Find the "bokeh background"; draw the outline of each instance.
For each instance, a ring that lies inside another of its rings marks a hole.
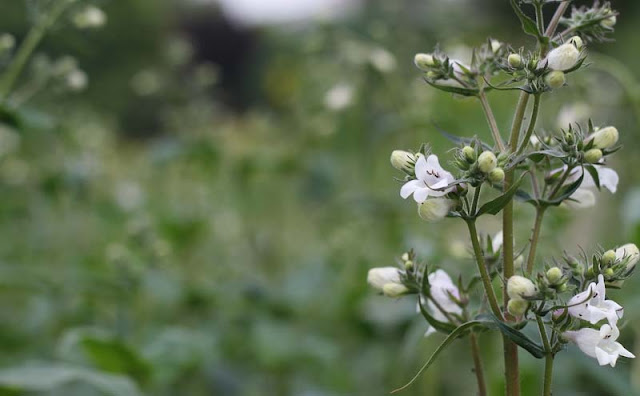
[[[467,277],[474,272],[464,227],[452,220],[435,225],[421,222],[412,202],[402,201],[388,158],[392,149],[418,149],[421,143],[430,143],[446,165],[451,144],[440,136],[435,126],[460,135],[490,137],[479,103],[433,90],[423,83],[411,60],[416,52],[429,52],[436,46],[463,59],[489,36],[516,46],[534,44],[522,34],[506,0],[271,0],[107,0],[93,2],[105,11],[109,20],[101,30],[79,31],[64,16],[45,39],[18,84],[25,98],[19,109],[3,111],[0,126],[0,394],[89,395],[294,395],[309,396],[382,395],[408,381],[444,337],[422,338],[427,325],[415,312],[415,301],[383,299],[365,284],[370,267],[391,265],[405,251],[413,247],[423,260]],[[590,46],[591,66],[570,78],[570,87],[545,97],[539,129],[551,132],[591,117],[597,125],[617,125],[624,148],[611,164],[622,176],[617,194],[601,193],[595,208],[578,211],[559,209],[546,218],[541,242],[546,256],[640,241],[640,142],[639,2],[613,1],[620,13],[614,42]],[[555,395],[640,395],[640,364],[634,360],[620,361],[616,369],[604,368],[571,346],[556,363]],[[457,341],[405,395],[471,395],[476,391],[467,339]],[[622,343],[638,354],[640,279],[634,278],[614,298],[626,306]],[[85,91],[74,93],[54,81],[38,87],[39,76],[71,55],[89,78]],[[24,39],[36,1],[0,0],[0,30]],[[492,396],[502,394],[502,361],[499,335],[486,333],[480,336]],[[541,393],[542,363],[521,353],[523,396]],[[490,94],[501,127],[508,127],[517,93]],[[532,223],[532,208],[517,206],[518,244],[523,246]],[[499,218],[483,220],[482,231],[491,235],[500,229]]]

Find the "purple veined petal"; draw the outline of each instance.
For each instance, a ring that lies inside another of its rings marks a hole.
[[[406,183],[401,187],[400,194],[403,199],[407,198],[417,190],[417,189],[426,187],[422,181],[418,180],[412,180]]]
[[[611,193],[615,193],[617,190],[617,186],[619,181],[619,177],[616,171],[610,168],[600,166],[596,167],[601,186],[607,188]]]
[[[424,156],[425,155],[420,155],[415,165],[415,174],[418,179],[423,181],[427,179],[428,173],[427,174],[428,168],[427,161]]]
[[[417,188],[413,194],[414,200],[418,203],[422,203],[427,200],[431,192],[430,188],[425,187],[423,188]]]

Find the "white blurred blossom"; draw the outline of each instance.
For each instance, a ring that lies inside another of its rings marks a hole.
[[[353,87],[346,83],[339,83],[334,86],[326,93],[324,102],[326,107],[331,110],[335,111],[339,111],[344,109],[348,107],[353,103],[354,91]]]

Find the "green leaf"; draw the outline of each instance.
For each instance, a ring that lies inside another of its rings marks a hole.
[[[465,96],[478,96],[478,90],[476,89],[444,85],[437,84],[425,78],[425,81],[430,85],[434,87],[443,91],[460,95]],[[489,90],[484,90],[487,91]]]
[[[423,297],[421,296],[419,299],[419,305],[420,311],[429,324],[438,331],[443,332],[449,334],[457,328],[454,324],[440,321],[434,318],[425,308],[422,302]],[[424,296],[425,300],[428,297]]]
[[[555,199],[541,201],[542,204],[549,206],[557,206],[561,204],[565,200],[571,196],[580,186],[584,178],[584,172],[580,178],[573,183],[561,189],[559,194]]]
[[[108,374],[82,367],[52,363],[44,365],[37,365],[11,368],[0,371],[0,392],[6,393],[11,391],[32,393],[37,392],[50,392],[69,384],[79,382],[88,384],[106,395],[119,396],[142,396],[134,382],[124,376]]]
[[[396,393],[405,389],[415,382],[423,372],[429,368],[442,351],[456,339],[463,335],[470,329],[477,326],[487,327],[487,320],[473,320],[465,323],[455,328],[436,349],[427,361],[410,381],[403,386],[392,391],[391,393]]]
[[[133,350],[128,346],[116,339],[105,339],[86,336],[81,342],[83,349],[94,365],[104,371],[108,372],[128,375],[141,382],[146,382],[151,374],[151,369],[148,363]]]
[[[598,189],[599,191],[601,188],[600,182],[599,180],[599,176],[596,168],[592,165],[590,165],[584,166],[592,177],[596,186]]]
[[[511,200],[516,193],[523,179],[524,175],[520,179],[509,188],[505,193],[494,199],[484,204],[478,211],[475,217],[479,217],[483,214],[487,213],[495,215],[501,211]]]
[[[532,340],[522,332],[501,321],[493,315],[488,313],[479,315],[476,319],[485,322],[489,320],[500,330],[502,334],[509,338],[512,341],[527,351],[536,358],[540,359],[545,356],[545,352],[542,346],[541,346]]]
[[[522,26],[524,32],[539,39],[543,38],[542,33],[538,29],[536,22],[525,14],[517,4],[516,0],[510,0],[511,5],[521,22]]]

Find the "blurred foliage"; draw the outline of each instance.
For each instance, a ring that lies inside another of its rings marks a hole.
[[[486,35],[518,45],[525,43],[506,1],[370,1],[359,11],[340,20],[244,30],[226,23],[218,10],[192,2],[141,0],[97,2],[109,16],[104,29],[82,33],[62,22],[38,49],[53,59],[72,54],[89,76],[88,91],[75,95],[47,88],[19,108],[0,110],[0,328],[0,394],[113,395],[382,395],[409,379],[441,339],[421,337],[427,327],[406,301],[386,301],[369,290],[364,279],[369,267],[385,265],[410,247],[434,265],[473,273],[462,227],[448,223],[427,227],[417,217],[413,203],[401,201],[387,157],[394,148],[416,149],[424,141],[443,152],[450,147],[434,126],[459,134],[489,136],[478,103],[434,92],[421,81],[410,60],[417,51],[430,51],[438,41],[449,53],[460,53],[484,41]],[[542,234],[542,246],[558,255],[592,239],[605,246],[619,240],[640,243],[640,177],[635,171],[640,105],[636,64],[638,5],[624,3],[615,44],[592,50],[594,66],[571,81],[572,86],[542,108],[541,128],[549,130],[567,126],[566,116],[591,115],[598,124],[617,124],[626,147],[615,165],[621,175],[621,189],[614,198],[601,193],[599,209],[558,213],[547,220],[554,233]],[[614,395],[639,393],[640,367],[634,360],[628,369],[605,370],[578,354],[568,354],[557,365],[558,395]],[[405,394],[472,394],[475,389],[468,346],[461,341]],[[21,41],[30,23],[23,1],[1,0],[0,30],[11,32]],[[499,339],[483,334],[481,341],[493,395],[502,392],[501,363]],[[522,355],[524,395],[539,394],[541,365]],[[515,96],[493,100],[500,125],[509,126]],[[499,219],[481,224],[488,234],[499,230]],[[523,221],[517,242],[523,245],[530,221]],[[531,221],[533,212],[518,206],[516,216]],[[630,308],[627,324],[634,327],[640,311]],[[558,246],[558,240],[571,240],[573,245]],[[581,106],[565,106],[579,99]],[[23,86],[31,81],[25,72]]]

